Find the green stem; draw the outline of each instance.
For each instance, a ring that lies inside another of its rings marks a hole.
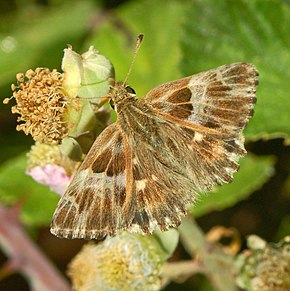
[[[186,217],[188,218],[183,219],[181,226],[179,227],[180,237],[182,243],[187,252],[194,258],[198,255],[200,256],[199,260],[200,259],[206,271],[207,275],[211,282],[218,290],[225,291],[233,291],[237,290],[235,282],[234,272],[235,270],[233,258],[230,255],[226,254],[219,248],[215,245],[213,245],[206,241],[204,234],[193,219],[190,217]]]
[[[205,269],[203,265],[199,262],[197,261],[190,260],[186,261],[172,262],[164,264],[161,271],[161,276],[167,279],[177,281],[183,280],[193,275],[194,274],[200,273],[204,273]]]

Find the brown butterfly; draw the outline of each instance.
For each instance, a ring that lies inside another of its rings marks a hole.
[[[253,113],[258,73],[252,64],[236,63],[219,67],[214,69],[160,85],[152,90],[143,99],[138,99],[133,90],[124,83],[117,83],[110,92],[111,103],[117,114],[117,121],[106,128],[97,138],[88,154],[59,202],[52,221],[51,232],[59,237],[72,238],[100,239],[107,235],[114,235],[121,230],[148,234],[158,228],[164,231],[171,227],[177,227],[180,223],[180,217],[186,214],[186,208],[194,203],[199,192],[210,191],[213,186],[231,182],[233,177],[239,166],[237,162],[241,156],[245,155],[243,131]]]

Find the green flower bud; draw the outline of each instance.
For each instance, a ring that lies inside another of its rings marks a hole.
[[[68,48],[64,50],[64,56],[62,62],[62,70],[64,71],[63,90],[65,95],[71,98],[77,97],[90,98],[98,96],[103,96],[107,94],[109,90],[109,86],[113,84],[114,80],[114,70],[112,64],[107,58],[100,54],[91,46],[88,51],[81,55],[73,51],[71,45]]]

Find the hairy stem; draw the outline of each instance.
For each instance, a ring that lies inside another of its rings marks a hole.
[[[14,208],[7,209],[2,205],[0,203],[0,244],[2,249],[9,258],[8,265],[15,271],[20,272],[27,277],[31,285],[32,290],[43,290],[41,291],[60,290],[65,291],[70,289],[68,284],[62,276],[41,252],[33,242],[27,235],[20,223],[18,219],[18,211]]]

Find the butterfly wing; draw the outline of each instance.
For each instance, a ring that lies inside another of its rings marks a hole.
[[[226,65],[179,80],[164,84],[150,91],[144,98],[144,102],[148,103],[164,118],[179,125],[178,129],[182,129],[185,135],[191,130],[192,132],[192,137],[189,143],[191,148],[199,157],[199,168],[206,166],[206,175],[214,177],[211,184],[219,184],[222,182],[230,182],[232,179],[232,174],[238,169],[237,162],[240,157],[246,154],[244,147],[244,138],[242,132],[253,113],[253,108],[256,101],[256,91],[258,72],[252,64],[239,63]],[[209,190],[211,185],[204,185],[201,190]]]
[[[252,64],[238,63],[226,65],[182,79],[160,85],[148,93],[143,100],[149,103],[156,109],[167,117],[177,119],[179,123],[192,128],[196,125],[200,125],[199,130],[201,131],[231,134],[238,134],[247,124],[249,119],[253,113],[253,108],[256,101],[255,95],[256,91],[258,72]]]
[[[67,190],[60,200],[54,214],[51,226],[51,232],[59,237],[72,238],[102,238],[107,235],[114,235],[118,229],[125,229],[130,221],[132,221],[134,212],[129,208],[134,206],[132,192],[132,177],[130,159],[125,159],[125,150],[130,158],[130,148],[124,142],[122,134],[115,123],[106,128],[98,137],[93,145],[86,158],[75,175]]]
[[[131,140],[133,151],[132,167],[134,186],[136,208],[133,220],[127,230],[131,231],[145,233],[151,233],[157,228],[164,231],[171,227],[177,227],[180,223],[180,217],[186,214],[186,210],[189,205],[195,202],[197,195],[198,186],[192,178],[193,174],[192,169],[189,170],[187,166],[188,162],[187,157],[183,156],[188,138],[174,128],[174,125],[166,122],[160,122],[160,126],[151,132],[151,140],[143,139],[137,136]],[[194,157],[191,157],[188,161],[193,161]]]
[[[133,139],[129,136],[124,136],[116,123],[106,128],[97,139],[58,204],[51,223],[51,232],[59,237],[70,238],[100,239],[108,235],[114,235],[120,230],[142,233],[152,233],[158,226],[162,231],[172,227],[177,227],[180,223],[180,214],[185,214],[187,205],[193,203],[196,196],[196,187],[192,180],[185,177],[161,156],[155,156],[156,149],[152,148],[149,143],[137,137]],[[164,135],[164,129],[155,136]]]
[[[230,182],[233,174],[238,168],[237,159],[238,155],[236,153],[240,150],[240,155],[245,153],[241,150],[236,149],[234,154],[230,151],[226,151],[225,148],[227,141],[216,137],[206,136],[201,141],[200,137],[195,138],[196,134],[195,130],[189,128],[185,128],[176,123],[166,119],[163,116],[151,114],[146,120],[146,114],[140,110],[136,110],[135,117],[130,119],[130,126],[133,130],[129,138],[129,142],[132,147],[132,159],[134,192],[136,207],[132,223],[129,225],[128,230],[146,233],[150,233],[158,227],[162,230],[166,230],[170,227],[177,227],[180,223],[180,217],[186,213],[187,208],[195,202],[198,196],[198,192],[207,191],[211,190],[214,185],[224,182]],[[146,136],[146,129],[140,121],[144,120],[150,129],[150,134]]]

